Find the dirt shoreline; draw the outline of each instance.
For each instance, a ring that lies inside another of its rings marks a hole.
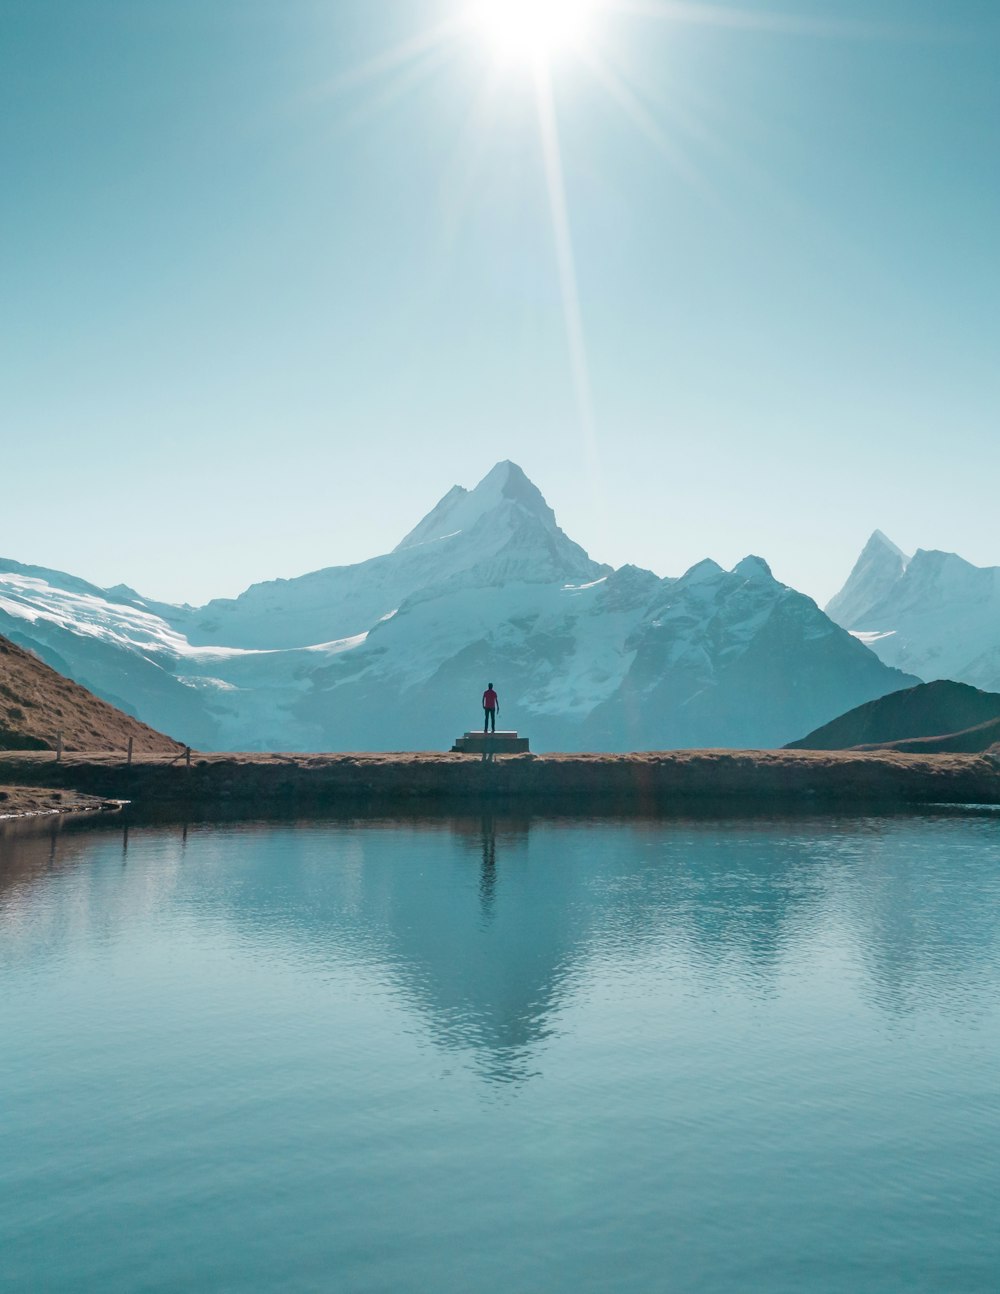
[[[115,814],[123,809],[125,802],[120,799],[110,799],[60,787],[13,785],[4,782],[0,787],[0,831],[12,825],[39,821],[43,823],[73,817],[79,818]]]
[[[545,806],[581,811],[592,808],[659,811],[707,802],[754,810],[788,804],[840,807],[847,805],[1000,804],[1000,758],[988,755],[913,755],[893,751],[842,752],[698,750],[615,755],[567,754],[498,756],[494,761],[436,752],[367,754],[192,754],[190,766],[176,756],[142,755],[129,768],[119,753],[67,754],[58,763],[51,752],[0,752],[0,787],[68,792],[100,802],[129,801],[136,812],[177,807],[224,811],[237,816],[370,806],[414,808],[475,803]]]

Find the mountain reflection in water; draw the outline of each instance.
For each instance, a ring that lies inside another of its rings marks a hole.
[[[584,979],[610,979],[639,964],[665,969],[680,985],[739,985],[740,993],[767,996],[795,959],[830,957],[830,975],[842,974],[845,949],[857,956],[854,974],[867,1001],[888,1016],[903,1016],[917,1005],[952,1011],[979,1011],[996,967],[1000,919],[996,902],[968,903],[968,889],[955,884],[956,873],[996,895],[999,824],[994,816],[964,819],[923,817],[770,821],[547,820],[485,815],[455,819],[154,828],[19,838],[0,840],[0,924],[6,956],[54,952],[71,932],[113,937],[115,927],[176,906],[209,926],[225,925],[261,957],[321,970],[344,961],[366,970],[381,989],[416,1011],[437,1047],[469,1056],[484,1079],[494,1083],[524,1080],[539,1072],[546,1040],[559,1030],[562,1005]],[[62,888],[58,904],[42,897],[57,878]],[[947,832],[948,867],[940,864]]]
[[[772,820],[518,818],[477,814],[460,818],[168,826],[0,838],[0,1185],[0,1288],[126,1294],[139,1290],[381,1294],[650,1294],[935,1293],[997,1289],[1000,1180],[1000,814]]]

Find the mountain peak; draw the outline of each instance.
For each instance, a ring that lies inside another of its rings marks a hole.
[[[508,459],[497,463],[471,491],[456,484],[398,545],[394,551],[399,551],[450,537],[469,530],[489,514],[508,503],[538,519],[549,529],[557,530],[556,518],[541,493],[518,465]]]
[[[877,627],[867,623],[867,618],[904,574],[911,560],[880,530],[876,529],[869,538],[844,586],[827,605],[826,612],[834,622],[848,629],[869,629]]]
[[[907,583],[912,586],[911,596],[919,596],[922,591],[933,585],[940,586],[943,594],[950,599],[957,595],[975,597],[978,589],[980,598],[988,596],[987,590],[994,585],[993,573],[997,568],[977,568],[957,554],[938,550],[917,549],[907,566]]]
[[[697,584],[712,580],[725,573],[723,569],[717,562],[710,558],[705,558],[690,567],[680,578],[676,583]]]
[[[538,493],[537,489],[529,479],[520,466],[511,460],[501,460],[491,469],[475,488],[477,490],[490,486],[499,488],[508,496],[513,497],[526,487],[529,492]]]
[[[758,579],[765,578],[769,580],[773,579],[773,574],[767,562],[761,557],[754,555],[748,555],[734,567],[732,573],[739,575],[746,579]]]
[[[904,567],[911,559],[879,529],[875,529],[866,544],[862,552],[862,559],[866,555],[873,556],[877,554],[886,552],[901,560]]]

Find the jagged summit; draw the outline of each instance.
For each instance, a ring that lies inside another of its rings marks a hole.
[[[957,554],[934,549],[917,549],[907,565],[907,574],[912,584],[945,581],[952,594],[966,583],[978,584],[982,581],[982,570],[994,571],[998,568],[978,568]]]
[[[555,515],[540,492],[518,465],[508,460],[503,460],[495,465],[472,491],[458,485],[453,486],[424,518],[403,539],[395,548],[395,552],[467,532],[492,513],[513,508],[534,518],[550,529],[558,530]]]
[[[754,555],[748,555],[735,566],[732,573],[739,575],[747,579],[766,579],[773,580],[773,575],[769,564],[761,557]]]
[[[911,559],[882,531],[876,528],[870,537],[862,552],[862,558],[866,554],[871,555],[885,550],[902,560],[904,567]]]
[[[695,584],[714,579],[725,574],[724,569],[714,559],[705,558],[691,566],[679,579],[676,583]]]
[[[864,622],[905,572],[911,559],[881,531],[876,529],[868,540],[843,588],[832,598],[825,609],[830,618],[845,628],[869,630],[878,627]]]
[[[842,591],[826,606],[827,615],[864,641],[886,664],[907,670],[926,680],[953,680],[992,691],[1000,691],[1000,567],[977,567],[953,552],[918,548],[910,559],[878,530],[868,542]]]
[[[385,560],[408,567],[416,563],[427,569],[429,578],[423,581],[424,592],[448,587],[497,585],[513,581],[541,584],[594,580],[611,570],[591,559],[585,550],[566,536],[539,490],[516,464],[502,460],[471,491],[454,486]]]

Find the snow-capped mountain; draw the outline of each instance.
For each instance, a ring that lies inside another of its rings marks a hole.
[[[867,545],[846,584],[826,608],[828,615],[870,647],[886,664],[915,673],[925,680],[950,679],[993,691],[1000,690],[1000,567],[978,568],[955,554],[920,549],[909,560],[877,530]]]
[[[711,560],[701,562],[676,581],[663,580],[627,643],[634,655],[618,693],[595,710],[587,726],[597,747],[613,741],[624,724],[630,748],[655,748],[657,731],[668,731],[675,746],[776,746],[782,733],[804,713],[833,715],[844,690],[870,693],[868,700],[904,686],[902,673],[887,677],[873,654],[833,624],[811,599],[776,581],[763,559],[748,556],[728,573]]]
[[[825,609],[830,618],[844,627],[851,628],[856,619],[886,596],[905,571],[910,559],[879,530],[875,530],[862,551],[844,587],[831,600]]]
[[[635,749],[703,745],[781,745],[854,706],[918,681],[886,666],[801,594],[776,582],[762,559],[749,557],[728,573],[709,560],[673,580],[628,565],[615,571],[594,561],[562,532],[542,495],[515,464],[499,463],[472,491],[455,486],[392,552],[361,563],[256,585],[234,600],[216,600],[200,608],[156,603],[121,585],[107,591],[60,572],[0,561],[0,630],[85,686],[154,726],[204,749],[374,750],[445,748],[459,731],[477,722],[481,691],[493,679],[501,695],[501,723],[527,732],[538,749]]]
[[[327,568],[297,578],[254,584],[235,600],[215,599],[201,609],[158,607],[154,608],[193,644],[263,649],[292,648],[355,637],[396,612],[405,600],[429,591],[433,597],[463,587],[501,586],[513,582],[535,585],[588,581],[610,571],[594,561],[562,532],[540,492],[514,463],[501,462],[471,492],[456,485],[392,552],[352,566]]]

